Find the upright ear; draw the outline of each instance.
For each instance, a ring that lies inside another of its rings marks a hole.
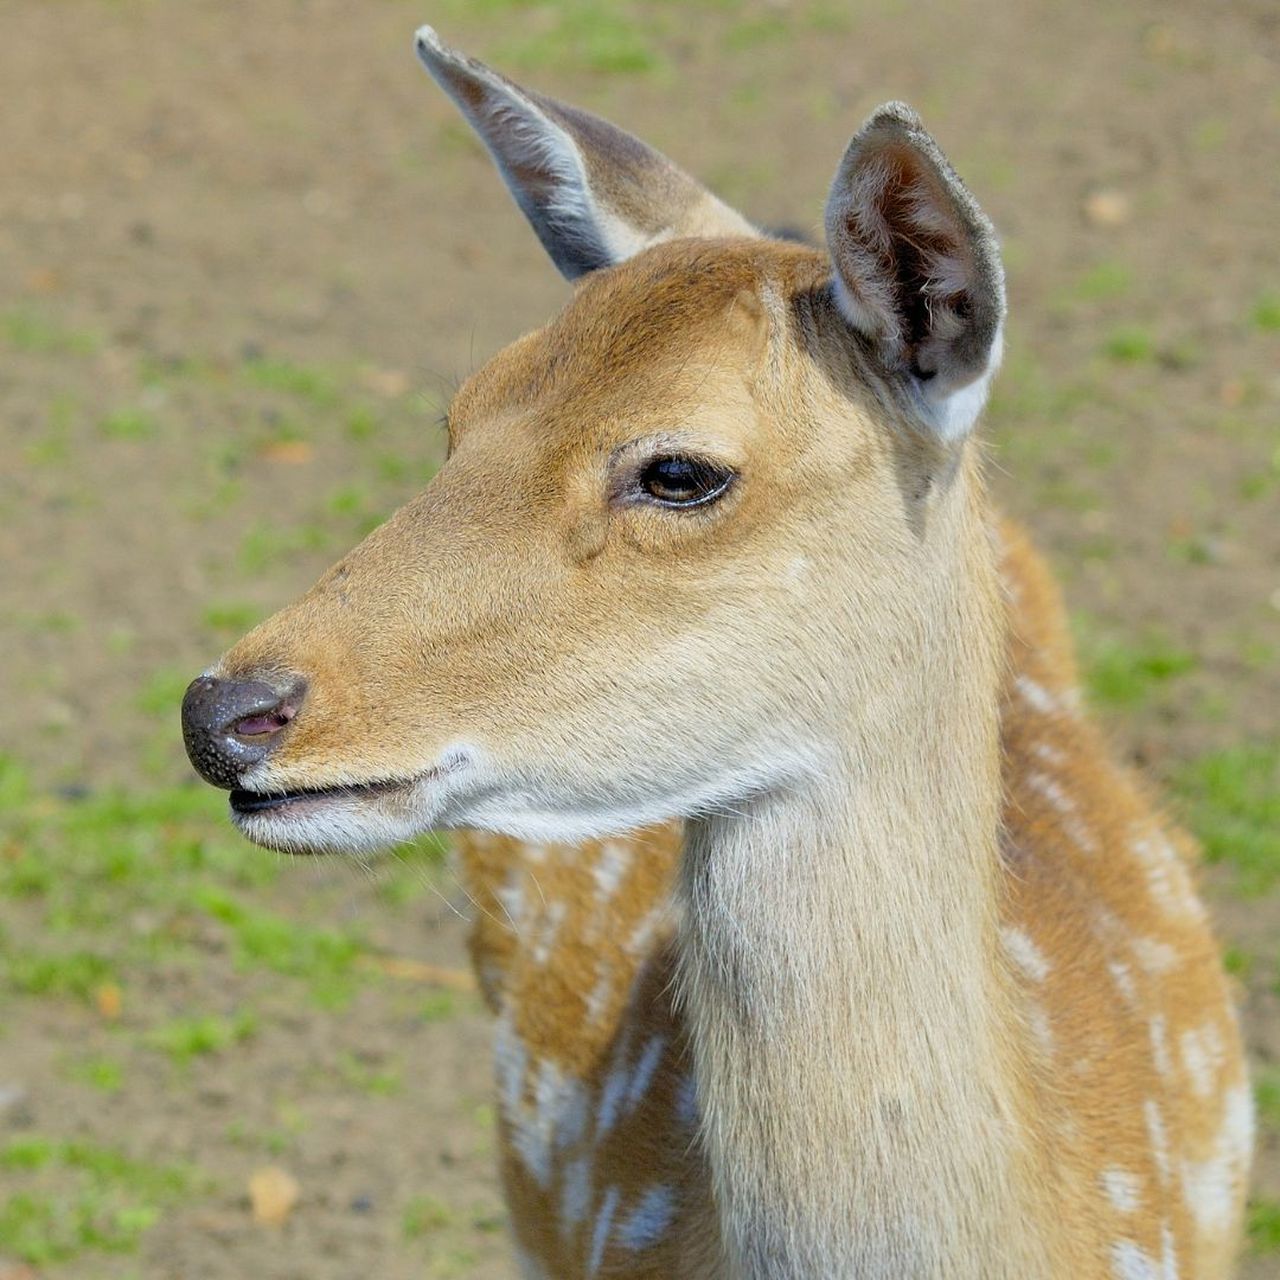
[[[963,437],[976,422],[1001,355],[1005,303],[1003,273],[994,229],[913,111],[898,102],[879,107],[851,142],[835,175],[826,210],[826,236],[834,267],[837,300],[847,321],[869,340],[917,424],[947,441]]]
[[[562,274],[571,280],[591,270],[615,264],[660,241],[681,236],[756,236],[751,225],[672,163],[629,134],[592,115],[521,88],[484,65],[445,46],[432,28],[424,26],[415,34],[418,57],[483,139],[517,202]]]

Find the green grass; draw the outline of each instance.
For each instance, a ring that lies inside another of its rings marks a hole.
[[[344,428],[347,438],[353,442],[362,443],[374,437],[379,430],[379,422],[373,411],[366,406],[356,406],[348,412]]]
[[[1046,365],[1029,352],[1015,348],[1010,352],[994,385],[990,413],[993,426],[1000,432],[1001,452],[1007,454],[1020,466],[1038,464],[1050,456],[1060,461],[1064,456],[1064,445],[1074,443],[1069,438],[1072,419],[1083,406],[1098,398],[1098,389],[1086,383],[1058,381]],[[1051,424],[1052,430],[1037,430],[1038,424]]]
[[[252,629],[263,616],[263,610],[258,606],[244,603],[226,602],[206,606],[201,615],[201,621],[206,630],[238,637]]]
[[[777,13],[753,18],[737,23],[728,30],[724,38],[724,48],[729,52],[744,52],[786,38],[792,28],[788,19]]]
[[[185,691],[192,678],[192,673],[184,669],[170,668],[159,670],[152,675],[143,689],[136,695],[135,702],[137,708],[152,717],[168,719],[176,723]]]
[[[403,1089],[403,1073],[396,1067],[379,1066],[365,1061],[357,1054],[343,1053],[338,1060],[337,1074],[344,1087],[372,1096],[394,1096]]]
[[[420,1194],[409,1200],[402,1212],[401,1221],[403,1234],[406,1239],[413,1240],[420,1239],[444,1228],[453,1223],[455,1216],[451,1209],[437,1198]]]
[[[1258,1118],[1263,1129],[1280,1135],[1280,1066],[1269,1066],[1257,1070],[1254,1082],[1254,1088]]]
[[[1214,540],[1203,535],[1194,535],[1170,540],[1166,549],[1169,558],[1179,563],[1194,566],[1202,566],[1214,563],[1217,556]]]
[[[458,997],[454,992],[444,989],[427,993],[418,1005],[420,1019],[432,1023],[446,1021],[455,1017],[458,1011]]]
[[[1256,1199],[1249,1205],[1247,1215],[1247,1226],[1250,1251],[1256,1254],[1265,1255],[1280,1251],[1280,1202],[1267,1199]]]
[[[1266,292],[1259,297],[1250,315],[1250,321],[1253,327],[1262,333],[1280,333],[1280,292]]]
[[[245,362],[241,372],[246,381],[257,387],[286,394],[317,408],[327,409],[337,404],[339,399],[337,382],[329,370],[277,358],[257,357]]]
[[[1086,684],[1091,701],[1098,706],[1108,708],[1130,708],[1142,705],[1173,680],[1194,670],[1198,664],[1195,656],[1154,632],[1133,640],[1104,633],[1088,620],[1077,617],[1075,623]]]
[[[234,1120],[226,1126],[224,1137],[232,1145],[246,1149],[260,1151],[277,1158],[295,1148],[299,1136],[308,1126],[304,1117],[293,1109],[282,1108],[278,1125],[270,1127],[251,1125],[240,1119]]]
[[[1122,297],[1132,288],[1133,274],[1130,268],[1123,263],[1112,260],[1104,260],[1095,264],[1081,275],[1064,293],[1065,300],[1075,302],[1097,302],[1113,300]]]
[[[253,907],[213,884],[198,887],[194,902],[209,916],[227,929],[236,965],[242,969],[263,969],[305,981],[314,1000],[323,1008],[341,1007],[350,997],[358,979],[358,961],[366,949],[356,932],[314,926]]]
[[[1203,844],[1208,861],[1233,867],[1241,891],[1248,894],[1264,893],[1280,881],[1280,743],[1251,743],[1205,754],[1174,775],[1175,786],[1187,809],[1189,820]]]
[[[1106,338],[1103,345],[1103,351],[1112,360],[1122,363],[1136,363],[1152,360],[1156,354],[1156,344],[1154,336],[1144,327],[1137,325],[1126,325],[1113,330]]]
[[[256,576],[276,568],[281,564],[305,555],[327,550],[335,550],[339,540],[334,531],[317,519],[284,525],[274,525],[260,522],[252,526],[242,538],[238,555],[238,562],[241,569]]]
[[[252,1038],[257,1030],[257,1017],[251,1012],[245,1011],[230,1017],[209,1014],[175,1020],[152,1029],[146,1038],[147,1045],[168,1055],[175,1064],[186,1065],[197,1057],[219,1054]]]
[[[144,1233],[157,1221],[163,1211],[190,1191],[195,1181],[192,1172],[183,1166],[150,1164],[131,1157],[118,1148],[25,1134],[0,1147],[0,1170],[20,1175],[24,1189],[0,1203],[0,1256],[12,1256],[38,1267],[64,1262],[90,1252],[125,1253],[135,1251]]]
[[[35,935],[0,970],[0,991],[86,995],[99,982],[118,978],[123,966],[154,961],[155,946],[180,947],[189,927],[192,896],[200,883],[215,882],[224,888],[265,886],[278,875],[279,861],[248,845],[225,821],[225,798],[207,787],[197,785],[130,791],[106,791],[70,801],[33,793],[22,768],[0,756],[0,878],[0,898],[25,899],[24,915],[35,926]],[[147,925],[123,930],[118,925],[126,912],[141,913]],[[95,939],[90,947],[81,940],[90,932]]]
[[[352,529],[354,537],[363,537],[385,519],[388,513],[380,507],[368,487],[360,485],[344,485],[330,494],[326,502],[326,509],[329,516],[347,522]]]
[[[159,426],[155,419],[143,410],[135,409],[121,409],[111,413],[101,421],[99,429],[102,435],[108,439],[136,441],[152,438],[158,434]]]
[[[593,0],[564,0],[551,11],[555,18],[549,23],[529,22],[517,27],[521,34],[496,46],[491,57],[496,63],[524,70],[555,69],[583,69],[601,73],[622,74],[650,72],[663,65],[664,60],[656,44],[653,26]]]
[[[8,949],[0,942],[0,955],[7,969],[7,985],[22,995],[72,997],[89,1002],[98,989],[115,978],[115,966],[108,958],[94,951],[83,950],[38,952],[26,947]]]
[[[43,996],[91,1002],[106,983],[127,987],[139,975],[166,963],[203,963],[211,936],[220,936],[231,964],[240,972],[267,972],[292,985],[300,996],[327,1010],[343,1006],[361,983],[382,980],[363,962],[368,946],[357,929],[322,925],[269,909],[255,896],[275,883],[285,862],[248,844],[226,821],[226,797],[200,784],[90,794],[75,801],[34,793],[22,768],[0,756],[0,897],[20,905],[24,937],[0,928],[0,1000]],[[226,1048],[249,1030],[243,1021],[206,1019],[198,1013],[190,1019],[154,1030],[149,1043],[180,1059]],[[390,889],[383,899],[404,903],[423,891],[442,855],[439,841],[424,841],[400,850],[384,864]],[[162,699],[158,686],[150,705],[176,717],[175,684]]]
[[[71,1079],[89,1086],[97,1091],[109,1094],[119,1093],[124,1084],[124,1066],[116,1059],[98,1056],[92,1056],[71,1064],[67,1072]]]
[[[101,336],[89,331],[69,328],[52,318],[29,309],[21,308],[7,311],[0,320],[0,330],[9,346],[18,352],[59,355],[91,355],[101,347]]]
[[[1247,473],[1239,482],[1239,495],[1246,501],[1252,502],[1264,498],[1269,498],[1280,483],[1280,449],[1277,449],[1270,461],[1270,465]]]

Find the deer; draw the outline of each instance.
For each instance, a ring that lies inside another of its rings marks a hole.
[[[486,146],[519,207],[573,291],[563,311],[473,372],[449,404],[447,459],[429,484],[291,604],[251,631],[188,688],[181,711],[188,756],[250,842],[294,854],[362,854],[433,831],[452,832],[460,879],[478,908],[469,948],[494,1017],[501,1174],[522,1276],[774,1280],[925,1277],[969,1280],[1205,1280],[1233,1270],[1252,1151],[1252,1104],[1233,997],[1196,884],[1196,851],[1087,717],[1059,588],[1027,536],[988,499],[978,421],[1001,355],[1006,299],[996,232],[916,114],[898,102],[877,109],[847,145],[829,190],[823,248],[767,235],[646,144],[598,117],[521,87],[422,28],[416,53]]]

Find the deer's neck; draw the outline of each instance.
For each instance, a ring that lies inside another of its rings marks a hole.
[[[740,812],[690,822],[681,873],[683,1005],[692,1038],[705,1142],[731,1275],[744,1279],[1048,1275],[1033,1227],[1022,1242],[1012,1239],[1033,1214],[1026,1200],[1029,1154],[1020,1148],[1022,1109],[1012,1016],[999,957],[997,836],[999,808],[996,642],[985,656],[979,626],[977,668],[960,670],[970,660],[927,641],[896,676],[861,692],[848,714],[857,737],[833,743],[825,776],[751,800]]]

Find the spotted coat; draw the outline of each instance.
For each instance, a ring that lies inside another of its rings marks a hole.
[[[1062,1207],[1095,1263],[1086,1280],[1201,1280],[1228,1274],[1238,1230],[1252,1138],[1251,1104],[1232,997],[1194,881],[1194,848],[1160,813],[1134,777],[1111,759],[1099,731],[1080,712],[1076,670],[1061,605],[1046,569],[1017,528],[998,533],[1010,626],[1009,671],[1002,712],[1005,786],[1002,923],[1007,959],[1021,992],[1030,1073],[1071,1197]],[[568,1280],[596,1276],[644,1280],[713,1273],[714,1226],[708,1170],[699,1148],[697,1088],[672,990],[675,918],[671,897],[680,833],[663,828],[577,847],[538,847],[491,835],[469,834],[458,841],[462,875],[479,908],[470,947],[485,996],[497,1016],[496,1071],[502,1135],[501,1166],[524,1275]]]

